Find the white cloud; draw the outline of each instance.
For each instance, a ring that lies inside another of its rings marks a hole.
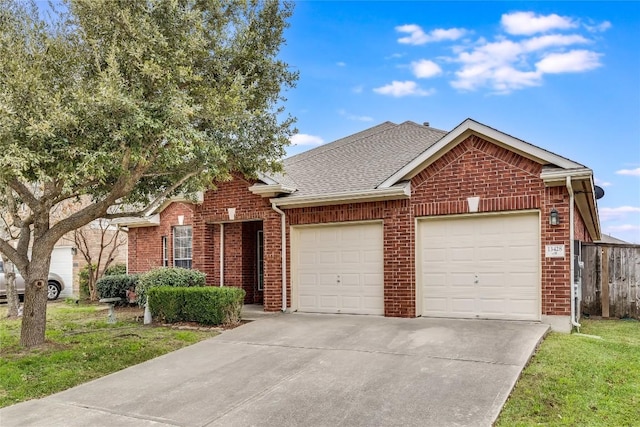
[[[603,181],[597,178],[595,178],[595,184],[601,187],[608,187],[612,185],[612,183],[611,182]]]
[[[618,207],[612,208],[605,207],[601,207],[598,209],[600,217],[602,221],[607,221],[607,220],[624,218],[630,214],[640,214],[640,207],[626,206],[622,206]]]
[[[508,34],[517,35],[529,35],[547,32],[553,30],[564,30],[577,27],[577,23],[570,18],[557,15],[558,14],[542,15],[537,15],[533,12],[515,12],[508,14],[503,14],[501,18],[501,23],[504,29]]]
[[[345,67],[347,64],[345,62],[339,61],[341,62],[337,62],[336,65],[339,67]]]
[[[440,29],[435,29],[426,34],[419,25],[412,24],[408,24],[406,25],[402,25],[395,28],[397,32],[410,34],[409,35],[398,39],[398,42],[402,44],[421,45],[431,42],[435,42],[449,40],[449,41],[458,40],[468,33],[468,31],[460,28]]]
[[[294,134],[290,139],[291,145],[302,146],[309,146],[320,145],[324,144],[324,140],[321,137],[302,133]]]
[[[623,175],[636,176],[640,176],[640,168],[637,168],[633,169],[624,169],[616,171],[616,174]]]
[[[416,82],[412,81],[394,81],[387,85],[378,88],[374,88],[373,91],[379,94],[393,96],[393,97],[416,96],[427,96],[431,95],[436,92],[432,89],[428,90],[421,89]]]
[[[555,34],[551,35],[548,35],[531,38],[523,41],[522,44],[524,50],[530,52],[545,49],[550,47],[567,46],[577,44],[584,44],[589,43],[589,40],[580,35],[575,34],[571,35],[566,35]]]
[[[591,70],[601,66],[599,59],[601,55],[595,52],[584,50],[574,50],[564,53],[553,53],[546,55],[543,59],[536,63],[536,67],[540,72],[553,74],[557,73],[580,72]]]
[[[357,85],[359,86],[352,87],[351,91],[354,93],[359,94],[363,92],[364,87],[361,85]]]
[[[606,227],[607,231],[615,232],[634,231],[640,231],[640,225],[630,224],[624,224],[620,225],[615,225]]]
[[[529,38],[519,41],[515,41],[503,38],[493,42],[480,41],[469,49],[459,51],[454,61],[462,64],[461,68],[455,73],[456,79],[450,83],[455,88],[461,90],[475,90],[481,87],[487,86],[497,93],[508,93],[514,90],[542,84],[544,74],[549,73],[576,72],[584,72],[601,66],[599,59],[600,54],[586,50],[572,50],[568,52],[556,52],[571,45],[589,43],[587,39],[580,35],[563,35],[556,34]],[[540,58],[534,67],[530,65],[536,56]]]
[[[385,57],[384,59],[396,59],[404,57],[406,55],[403,53],[394,53],[390,55]]]
[[[411,67],[414,74],[417,78],[428,78],[436,76],[442,73],[442,69],[439,65],[432,61],[422,59],[424,60],[416,61],[411,63]]]
[[[585,28],[588,31],[593,33],[602,32],[606,31],[612,27],[612,24],[608,21],[604,21],[604,22],[597,24],[589,25],[591,24],[583,24]]]
[[[338,114],[350,120],[356,121],[369,122],[375,120],[371,117],[363,115],[354,115],[349,113],[345,110],[344,109],[340,109],[339,111],[338,109]]]

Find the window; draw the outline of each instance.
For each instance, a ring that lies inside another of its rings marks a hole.
[[[175,267],[191,268],[192,262],[192,230],[191,226],[176,226],[173,230],[173,263]]]
[[[167,236],[162,236],[162,264],[165,268],[169,266],[168,251],[168,243]]]

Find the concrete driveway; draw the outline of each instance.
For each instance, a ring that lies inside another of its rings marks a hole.
[[[402,319],[365,316],[294,314],[278,314],[257,320],[208,340],[49,397],[0,409],[0,426],[360,426],[489,426],[496,418],[523,368],[548,329],[546,325],[522,322],[433,319]]]

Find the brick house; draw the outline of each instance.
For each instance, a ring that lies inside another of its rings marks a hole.
[[[237,176],[207,192],[197,202],[175,199],[158,208],[151,216],[129,221],[129,272],[142,272],[161,265],[185,266],[206,272],[209,285],[242,287],[247,291],[246,303],[263,304],[265,310],[384,315],[394,317],[425,316],[546,321],[556,329],[569,331],[580,293],[571,284],[580,280],[579,242],[601,239],[591,169],[467,118],[450,133],[411,122],[399,124],[388,122],[283,160],[284,172],[254,180]]]

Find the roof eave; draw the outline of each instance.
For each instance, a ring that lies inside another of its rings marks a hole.
[[[263,197],[273,197],[280,194],[291,194],[297,190],[294,188],[285,186],[281,184],[255,184],[248,188],[250,192],[256,195]]]
[[[129,217],[117,218],[110,221],[110,225],[123,226],[130,228],[149,227],[156,226],[160,225],[160,215],[161,214],[157,213],[149,216],[139,217]]]
[[[316,206],[322,206],[355,203],[373,202],[376,201],[408,199],[411,195],[411,186],[409,181],[390,188],[365,190],[330,193],[325,194],[300,197],[293,197],[271,198],[270,202],[282,208],[292,208]]]

